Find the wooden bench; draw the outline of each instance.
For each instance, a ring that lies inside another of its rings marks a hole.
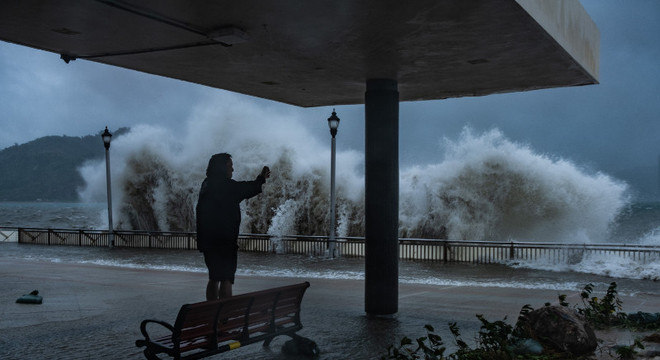
[[[164,353],[176,359],[197,359],[228,351],[256,342],[264,341],[263,346],[268,346],[275,336],[286,335],[294,339],[301,338],[295,333],[302,328],[300,317],[300,307],[303,295],[310,284],[305,282],[298,284],[248,293],[218,300],[182,305],[173,326],[164,321],[148,319],[141,322],[140,329],[145,338],[136,341],[136,347],[147,346],[143,353],[147,359],[160,359],[157,355]],[[147,325],[151,329],[154,324],[161,325],[159,337],[152,338],[147,331]]]

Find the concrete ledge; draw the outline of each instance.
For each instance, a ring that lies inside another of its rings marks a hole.
[[[599,77],[599,61],[600,33],[596,25],[578,0],[515,0],[519,4],[571,57],[581,65],[583,69],[597,81]]]
[[[228,8],[224,2],[195,2],[194,6],[187,3],[145,0],[134,6],[133,2],[32,0],[19,2],[0,2],[0,39],[56,53],[66,59],[78,58],[186,81],[305,107],[364,103],[365,80],[383,78],[397,80],[401,101],[417,101],[592,84],[596,83],[598,74],[599,34],[596,26],[577,0],[415,0],[403,2],[371,0],[331,2],[281,0],[266,6],[256,0],[247,0]],[[232,24],[249,35],[250,40],[230,47],[221,45],[208,37],[217,27]]]

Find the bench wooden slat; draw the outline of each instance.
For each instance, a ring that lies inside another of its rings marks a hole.
[[[292,307],[284,307],[276,309],[275,308],[274,314],[275,318],[279,318],[284,317],[290,315],[295,315],[296,311],[296,307],[290,306]]]
[[[146,358],[156,358],[155,354],[162,353],[181,359],[197,359],[230,350],[229,344],[238,340],[242,346],[263,340],[265,347],[273,337],[281,335],[298,336],[294,333],[302,328],[300,320],[300,305],[305,292],[309,285],[308,281],[303,283],[248,293],[225,299],[183,305],[178,313],[174,326],[155,320],[146,320],[141,323],[141,330],[146,339],[136,341],[136,346],[146,346],[145,354]],[[171,329],[172,334],[154,339],[149,338],[146,328],[147,322],[156,322]]]

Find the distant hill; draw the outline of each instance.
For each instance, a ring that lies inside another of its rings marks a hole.
[[[100,159],[104,158],[104,150],[100,133],[81,137],[59,136],[46,136],[20,145],[16,145],[0,150],[0,201],[61,201],[65,202],[78,200],[77,189],[85,183],[77,170],[86,160]],[[129,128],[122,128],[113,133],[113,140],[118,136],[128,132]]]

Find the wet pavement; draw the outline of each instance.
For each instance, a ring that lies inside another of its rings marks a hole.
[[[143,319],[152,318],[173,322],[181,304],[203,301],[207,275],[194,272],[124,268],[91,264],[77,264],[5,258],[0,259],[0,359],[22,359],[33,358],[56,359],[141,359],[143,354],[133,343],[140,337],[139,324]],[[488,320],[499,320],[506,316],[513,322],[524,304],[540,307],[546,302],[556,302],[559,292],[555,290],[401,284],[399,290],[399,313],[389,318],[370,318],[364,314],[364,284],[362,280],[309,279],[311,286],[303,299],[301,316],[304,327],[298,334],[316,341],[321,351],[320,359],[376,359],[385,354],[388,345],[399,341],[403,335],[414,338],[424,335],[423,325],[432,324],[450,347],[454,344],[446,323],[457,321],[465,340],[473,338],[480,325],[474,314],[484,314]],[[288,338],[283,337],[275,339],[267,349],[256,343],[227,353],[215,355],[212,359],[296,359],[281,352],[280,348]],[[280,277],[238,276],[234,290],[236,294],[302,282],[306,279]],[[640,292],[632,296],[621,296],[625,311],[658,311],[660,300],[657,294]],[[43,305],[15,304],[17,298],[36,289],[43,295]],[[579,303],[579,292],[567,292],[569,303]]]

